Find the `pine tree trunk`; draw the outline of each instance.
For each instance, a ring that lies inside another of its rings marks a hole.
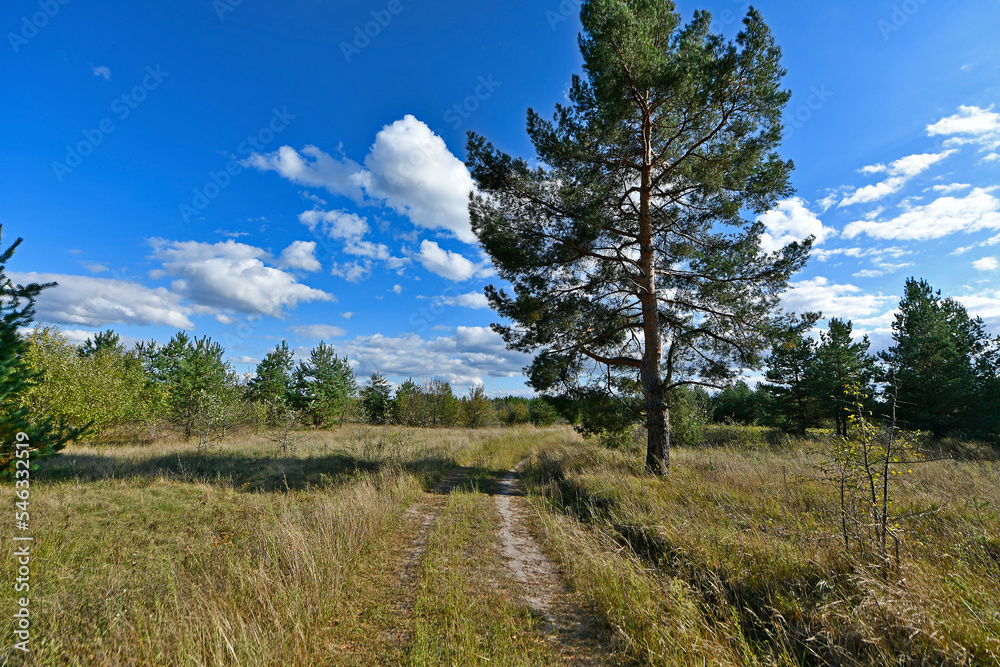
[[[669,471],[669,442],[668,415],[660,366],[662,354],[662,346],[656,285],[656,254],[653,241],[650,199],[652,187],[651,176],[652,153],[651,146],[651,124],[647,115],[643,124],[644,166],[641,176],[639,223],[639,243],[640,249],[639,264],[641,272],[641,291],[639,298],[642,308],[644,348],[640,372],[640,377],[644,392],[647,421],[647,448],[646,469],[653,474],[664,475]]]
[[[662,383],[659,379],[659,372],[654,379],[655,386],[646,389],[647,443],[646,468],[648,472],[658,475],[666,475],[669,471],[669,412],[663,396]]]

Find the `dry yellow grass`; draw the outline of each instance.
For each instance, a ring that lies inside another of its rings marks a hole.
[[[901,521],[904,536],[901,567],[887,576],[845,552],[839,530],[837,498],[834,487],[822,481],[823,442],[780,443],[777,448],[740,446],[675,450],[670,478],[662,482],[642,474],[639,451],[608,451],[587,443],[570,443],[537,461],[528,472],[543,517],[547,542],[566,564],[575,586],[602,608],[631,656],[650,664],[999,664],[1000,658],[1000,467],[992,461],[939,461],[919,466],[898,483],[896,512],[903,515],[933,511]]]
[[[534,441],[546,438],[542,431],[373,429],[354,426],[328,432],[303,432],[293,450],[281,452],[264,438],[245,437],[198,456],[189,444],[167,441],[140,447],[70,447],[65,455],[44,463],[32,486],[31,513],[35,541],[32,565],[32,664],[102,665],[106,664],[249,665],[378,662],[378,652],[351,649],[376,646],[380,632],[393,626],[392,608],[385,595],[395,575],[391,560],[403,511],[456,464],[501,466],[529,452]],[[4,635],[10,637],[13,592],[5,586]],[[4,580],[13,581],[11,558],[1,564]],[[2,542],[9,545],[10,522],[4,522]],[[13,503],[13,488],[7,483],[1,491]],[[0,659],[20,660],[20,656],[7,652]]]
[[[497,558],[495,510],[482,492],[520,459],[534,457],[526,472],[543,540],[571,586],[615,633],[601,659],[665,665],[920,664],[997,665],[1000,647],[1000,469],[996,462],[942,461],[920,466],[898,483],[898,513],[924,513],[906,521],[902,565],[887,578],[844,552],[838,529],[836,490],[821,480],[822,443],[775,439],[767,446],[758,434],[729,434],[726,446],[675,450],[669,480],[644,476],[639,451],[607,450],[581,440],[570,429],[379,429],[348,427],[328,432],[304,432],[294,448],[283,453],[262,437],[244,437],[198,457],[190,444],[169,441],[141,447],[77,447],[43,465],[33,483],[32,652],[26,665],[136,665],[491,664],[550,664],[558,658],[539,639],[540,624],[514,599]],[[400,561],[415,530],[404,512],[458,465],[469,467],[469,481],[443,502],[410,590],[400,587]],[[9,637],[14,594],[8,586],[3,598],[5,635]],[[4,558],[0,572],[11,581],[13,559]],[[3,523],[0,541],[10,545],[10,523]],[[25,662],[8,651],[0,659]],[[14,501],[10,483],[0,493]]]

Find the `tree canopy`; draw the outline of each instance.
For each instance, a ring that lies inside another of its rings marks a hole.
[[[647,427],[647,469],[662,473],[669,468],[668,392],[689,384],[722,386],[742,367],[757,367],[768,344],[772,316],[790,275],[805,263],[812,239],[768,253],[761,250],[762,225],[743,216],[769,210],[778,198],[790,195],[790,164],[775,152],[782,136],[781,114],[790,94],[781,87],[780,51],[758,12],[750,9],[734,42],[711,32],[709,13],[700,11],[684,26],[672,2],[661,0],[586,0],[582,5],[584,76],[572,79],[568,105],[557,105],[551,122],[529,109],[526,128],[535,150],[535,163],[508,155],[473,133],[468,140],[468,164],[478,187],[469,205],[473,230],[514,295],[490,285],[485,292],[492,307],[513,324],[494,326],[510,348],[538,354],[527,370],[531,387],[552,396],[594,400],[607,416],[644,415]]]

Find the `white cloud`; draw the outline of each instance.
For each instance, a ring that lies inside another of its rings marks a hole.
[[[342,328],[336,326],[319,324],[298,326],[288,329],[293,333],[306,338],[321,340],[327,340],[333,338],[344,336],[347,332]]]
[[[855,204],[876,201],[903,188],[909,180],[925,171],[935,164],[957,152],[956,150],[947,150],[940,153],[917,154],[898,159],[888,166],[881,164],[864,167],[861,172],[866,174],[887,173],[890,177],[880,183],[863,187],[842,199],[838,206],[842,207]]]
[[[824,226],[817,216],[808,209],[802,199],[796,197],[778,202],[775,208],[759,216],[757,220],[765,225],[768,230],[761,236],[761,248],[763,252],[773,252],[779,250],[789,243],[802,240],[808,236],[813,235],[817,245],[837,233],[832,228]]]
[[[474,183],[465,165],[449,151],[443,140],[432,132],[428,126],[410,114],[379,131],[363,166],[345,157],[335,158],[314,146],[306,146],[300,154],[287,145],[272,154],[253,154],[247,162],[263,171],[272,170],[298,184],[321,186],[334,193],[349,197],[356,203],[381,203],[409,219],[418,227],[445,230],[464,243],[475,243],[468,216],[468,195],[474,188]]]
[[[364,376],[375,372],[400,377],[412,377],[418,381],[433,376],[460,386],[469,386],[483,382],[486,377],[512,377],[520,374],[531,356],[507,350],[501,337],[488,328],[458,326],[453,335],[425,339],[413,333],[392,338],[380,334],[366,337],[357,337],[338,346],[338,352],[344,352],[358,362],[357,368],[359,375]]]
[[[974,106],[960,106],[958,113],[941,119],[936,123],[927,126],[927,131],[930,136],[940,135],[954,137],[950,141],[957,144],[966,143],[977,143],[985,150],[995,150],[1000,147],[1000,115],[990,109],[984,109]]]
[[[964,296],[958,296],[954,298],[966,308],[970,316],[978,316],[984,319],[990,331],[997,332],[1000,328],[1000,291],[988,291],[982,293]]]
[[[442,296],[436,297],[436,302],[443,305],[454,306],[459,306],[471,309],[482,309],[489,308],[489,303],[484,293],[475,291],[453,296]]]
[[[971,184],[966,184],[956,183],[954,184],[941,184],[933,186],[931,190],[945,194],[948,194],[956,191],[968,189],[972,187]]]
[[[229,357],[229,361],[231,361],[235,363],[256,365],[261,361],[254,357],[247,355],[243,355],[236,357]]]
[[[386,267],[392,270],[399,269],[412,263],[411,258],[399,257],[393,256],[387,246],[383,244],[377,244],[372,242],[351,240],[346,243],[343,248],[343,252],[353,255],[380,261],[385,263]]]
[[[403,289],[401,285],[398,284],[394,284],[390,291],[398,295],[402,293]]]
[[[92,273],[101,273],[109,271],[109,268],[105,265],[98,263],[80,263],[83,267]]]
[[[785,309],[794,312],[823,312],[824,316],[851,319],[870,316],[881,311],[888,304],[896,300],[897,297],[866,293],[862,288],[849,284],[833,284],[825,276],[791,283],[789,289],[782,297],[782,303]]]
[[[106,66],[97,66],[92,68],[93,75],[100,77],[110,80],[111,76],[111,70]]]
[[[336,300],[332,295],[299,283],[294,275],[265,265],[263,260],[271,257],[262,249],[232,241],[213,244],[194,242],[170,242],[163,239],[151,239],[155,258],[163,263],[162,274],[178,277],[172,284],[172,291],[183,295],[202,306],[283,317],[285,307],[294,308],[300,302]]]
[[[354,313],[349,311],[341,314],[343,318],[349,320],[353,317]]]
[[[483,267],[472,262],[461,254],[443,249],[435,241],[423,240],[416,257],[426,269],[438,275],[454,281],[462,281],[470,279],[478,273]]]
[[[373,197],[384,200],[396,212],[407,217],[419,227],[447,230],[460,240],[469,244],[477,242],[469,223],[468,206],[469,193],[474,189],[474,183],[465,165],[449,151],[443,140],[432,132],[428,126],[411,115],[406,115],[403,119],[383,128],[378,134],[365,163],[369,170],[366,188]]]
[[[867,278],[872,278],[881,277],[886,273],[881,270],[862,270],[853,274],[854,277]]]
[[[357,163],[345,157],[335,158],[313,145],[308,145],[302,149],[301,154],[289,146],[282,146],[275,152],[268,154],[253,154],[246,162],[262,171],[275,171],[285,178],[297,184],[323,187],[332,192],[348,197],[358,204],[365,200],[362,188],[363,168]]]
[[[893,219],[884,221],[870,220],[850,222],[843,232],[844,238],[853,238],[862,233],[875,238],[907,240],[925,240],[939,238],[958,232],[970,232],[1000,229],[1000,201],[991,194],[991,189],[977,188],[963,198],[942,197],[926,205],[912,207]]]
[[[343,210],[324,211],[316,209],[300,213],[299,220],[315,233],[321,233],[333,239],[346,239],[359,238],[365,235],[369,230],[367,219]]]
[[[298,269],[311,272],[315,272],[321,270],[321,264],[315,256],[316,242],[296,241],[283,250],[278,261],[280,265],[287,268]]]
[[[351,283],[357,283],[364,279],[371,273],[373,263],[369,260],[365,260],[361,262],[334,263],[331,270],[331,275],[341,277]]]
[[[59,274],[21,273],[11,272],[9,276],[14,282],[25,284],[35,282],[41,283],[58,282],[57,286],[44,290],[37,300],[36,318],[40,321],[69,323],[97,327],[112,324],[125,324],[144,325],[159,324],[181,329],[193,329],[194,325],[189,317],[193,309],[182,304],[180,296],[169,291],[165,288],[150,288],[132,281]]]
[[[976,270],[983,271],[994,271],[1000,268],[1000,262],[994,257],[985,257],[973,262],[973,266]]]

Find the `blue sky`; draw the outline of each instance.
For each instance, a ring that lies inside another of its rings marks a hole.
[[[130,339],[166,339],[180,328],[221,341],[238,371],[246,372],[283,337],[301,354],[323,339],[354,360],[361,376],[378,370],[393,379],[441,377],[462,389],[481,381],[492,394],[527,393],[520,372],[527,358],[507,351],[488,327],[497,317],[486,307],[481,289],[495,279],[469,230],[464,203],[471,181],[463,164],[465,132],[473,129],[514,155],[533,155],[523,127],[528,106],[548,115],[580,69],[578,4],[571,0],[519,2],[342,1],[185,0],[160,4],[67,0],[10,0],[0,14],[4,134],[0,167],[0,220],[5,244],[22,235],[25,241],[9,268],[17,280],[55,280],[61,284],[39,299],[38,320],[59,324],[74,341],[110,327]],[[815,2],[763,0],[756,3],[781,45],[791,96],[782,153],[795,161],[795,195],[764,216],[772,246],[813,233],[817,250],[785,298],[787,308],[849,318],[880,347],[885,345],[905,277],[921,276],[986,319],[992,333],[1000,332],[1000,92],[1000,1],[945,3],[938,0]],[[696,8],[712,11],[718,29],[733,37],[749,3],[739,0],[676,3],[686,20]]]

